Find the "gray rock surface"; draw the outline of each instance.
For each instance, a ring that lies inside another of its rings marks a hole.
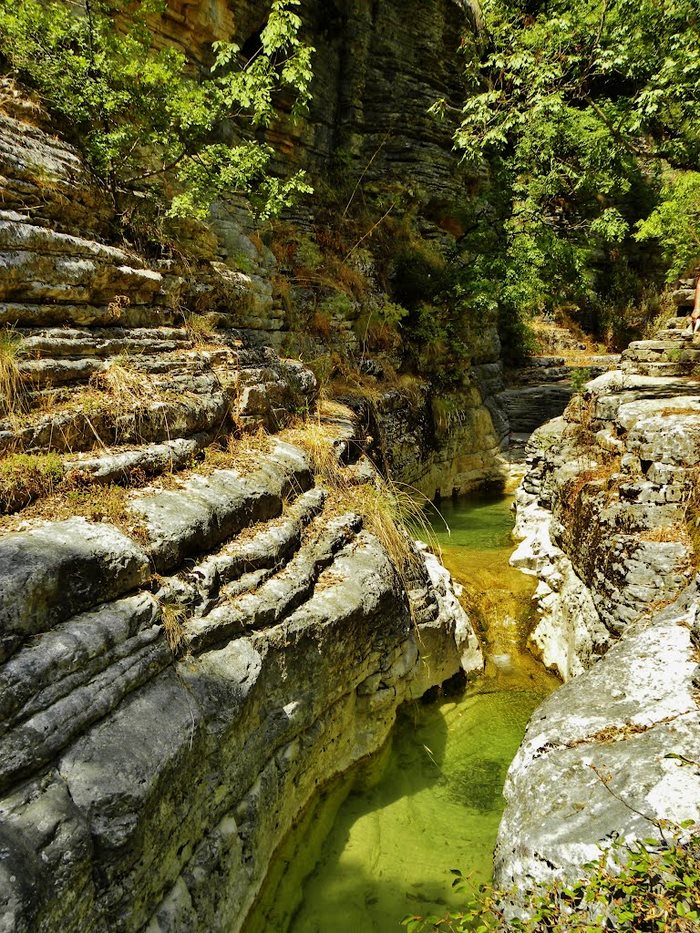
[[[325,491],[315,486],[304,454],[279,441],[243,473],[227,470],[191,477],[156,495],[133,494],[130,509],[143,520],[142,546],[111,527],[74,519],[0,537],[3,595],[0,629],[6,648],[0,667],[0,927],[3,931],[105,931],[238,930],[254,900],[273,853],[318,786],[381,746],[391,729],[398,705],[463,669],[473,673],[483,665],[476,637],[445,572],[432,555],[418,556],[408,592],[378,540],[363,529],[360,515],[327,515]],[[176,656],[168,645],[182,645]]]
[[[533,715],[522,745],[510,769],[505,788],[507,804],[499,832],[496,856],[496,881],[508,888],[515,884],[515,908],[522,909],[526,892],[553,878],[573,880],[618,834],[627,843],[659,836],[658,821],[700,823],[700,714],[698,708],[700,579],[696,575],[697,560],[687,523],[696,517],[700,414],[699,384],[694,372],[677,373],[675,355],[687,344],[678,329],[671,340],[636,343],[623,356],[623,369],[593,379],[560,417],[537,431],[529,443],[529,468],[517,497],[516,533],[521,540],[511,562],[539,579],[535,598],[540,618],[530,638],[533,649],[568,682],[549,697]],[[666,375],[648,375],[648,357],[655,356]]]
[[[694,553],[686,526],[688,505],[694,493],[700,448],[700,384],[694,375],[649,376],[619,369],[597,377],[587,384],[582,395],[573,399],[562,416],[533,433],[528,449],[528,471],[517,494],[516,536],[522,540],[513,557],[513,564],[538,577],[537,602],[540,620],[531,637],[532,647],[565,679],[589,667],[630,624],[649,616],[659,605],[672,601],[689,583]],[[675,341],[664,341],[665,355],[687,342],[678,331]],[[643,349],[642,342],[632,345],[638,355]]]
[[[499,832],[496,856],[496,879],[505,886],[515,883],[521,892],[551,878],[577,879],[584,864],[595,859],[617,833],[627,840],[661,838],[653,820],[700,821],[700,768],[683,764],[683,758],[696,763],[700,760],[700,716],[697,699],[698,587],[695,581],[676,603],[652,620],[625,635],[596,665],[554,693],[533,715],[522,745],[510,769],[505,788],[507,806]]]

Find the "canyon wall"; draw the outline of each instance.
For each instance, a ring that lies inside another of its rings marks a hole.
[[[84,518],[29,523],[28,529],[0,536],[2,628],[2,716],[0,926],[3,930],[238,930],[264,876],[270,857],[313,793],[328,779],[379,748],[389,734],[397,706],[462,669],[480,669],[478,642],[452,591],[450,577],[433,558],[416,566],[410,583],[402,583],[382,546],[354,513],[326,514],[324,489],[317,485],[300,450],[277,440],[246,467],[189,475],[166,489],[131,494],[126,509],[139,535]],[[171,649],[174,635],[181,646],[176,656]]]
[[[449,251],[464,232],[464,204],[469,191],[468,175],[453,147],[454,119],[437,120],[427,112],[436,99],[445,98],[452,113],[459,112],[466,88],[458,49],[464,32],[475,28],[475,6],[464,0],[409,0],[335,0],[329,3],[304,0],[299,8],[304,38],[314,46],[312,96],[307,117],[294,123],[282,108],[266,136],[278,154],[275,165],[282,175],[303,167],[317,190],[284,216],[296,228],[314,240],[318,215],[335,216],[332,225],[344,226],[344,208],[364,198],[364,188],[394,204],[395,215],[406,209],[415,217],[415,233],[437,250]],[[383,461],[398,478],[431,498],[467,492],[484,485],[502,485],[509,470],[500,455],[510,429],[499,396],[504,384],[496,319],[485,322],[470,364],[461,375],[463,385],[453,390],[436,389],[426,377],[412,393],[377,380],[374,428],[382,431],[384,450],[392,453]],[[230,324],[242,329],[253,341],[267,343],[291,355],[311,359],[329,353],[327,342],[310,339],[306,309],[319,301],[252,233],[249,218],[218,205],[214,210],[217,260],[247,272],[255,284],[255,296]],[[206,61],[208,44],[217,39],[231,39],[251,50],[266,19],[269,4],[261,0],[237,3],[172,3],[158,26],[164,41],[177,43],[195,60]],[[358,311],[344,307],[342,313],[330,312],[331,348],[361,352],[355,332]],[[335,192],[327,190],[341,184],[348,189],[347,204],[333,204]],[[270,284],[286,278],[283,296]],[[375,244],[370,235],[361,244],[370,254]],[[329,276],[322,265],[315,274]],[[400,368],[400,356],[390,361]]]
[[[522,892],[554,877],[574,879],[618,833],[629,845],[636,839],[660,838],[659,821],[700,820],[700,721],[698,710],[700,578],[697,573],[698,467],[700,460],[700,347],[681,333],[686,319],[677,318],[653,340],[634,342],[622,357],[621,368],[597,377],[571,402],[564,416],[540,428],[530,440],[527,475],[518,493],[516,533],[521,540],[511,562],[537,578],[536,604],[539,618],[529,641],[536,654],[568,682],[534,713],[505,785],[506,807],[496,851],[496,877],[505,886],[515,883]]]
[[[279,356],[273,334],[285,325],[273,302],[269,255],[228,219],[218,240],[200,230],[199,255],[190,262],[149,259],[127,244],[111,243],[114,215],[73,147],[64,142],[36,100],[9,80],[3,83],[0,156],[4,201],[0,217],[0,316],[11,381],[0,415],[0,682],[0,927],[1,931],[238,930],[264,877],[269,859],[313,793],[328,779],[379,748],[389,734],[398,705],[455,675],[483,666],[477,639],[438,560],[404,542],[405,560],[390,553],[356,508],[343,507],[318,461],[331,451],[344,488],[377,494],[377,474],[364,453],[368,438],[352,412],[337,405],[317,410],[318,381],[302,361]],[[275,434],[290,424],[299,432],[300,413],[311,415],[309,441],[304,448]],[[207,327],[196,331],[190,310],[207,314]],[[183,4],[180,28],[199,7]],[[428,36],[416,32],[413,43],[426,49]]]

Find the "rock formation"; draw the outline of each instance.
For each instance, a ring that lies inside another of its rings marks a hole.
[[[341,175],[386,192],[402,191],[419,216],[419,234],[438,247],[451,244],[462,233],[459,206],[463,199],[465,171],[453,149],[453,123],[436,121],[427,111],[442,96],[458,109],[465,90],[455,58],[464,31],[473,27],[479,8],[467,0],[377,0],[371,4],[354,0],[303,0],[299,9],[305,37],[314,45],[314,80],[308,117],[294,124],[282,111],[267,136],[280,155],[279,172],[303,167],[319,186],[319,195],[291,210],[289,218],[310,234],[330,169],[341,167]],[[495,320],[486,323],[463,386],[452,393],[437,392],[425,378],[414,393],[378,384],[372,421],[384,440],[385,463],[400,481],[410,484],[430,498],[467,492],[486,484],[502,485],[508,470],[500,456],[510,429],[497,395],[503,388],[503,370]],[[270,283],[281,271],[270,251],[253,244],[245,218],[216,207],[214,221],[218,257],[232,267],[243,258],[256,287],[256,301],[227,324],[293,355],[308,350],[306,329],[273,293]],[[205,14],[200,3],[170,4],[168,12],[156,25],[166,41],[179,43],[195,61],[206,56],[206,45],[217,39],[233,39],[244,48],[251,47],[265,22],[268,6],[259,0],[209,4]],[[330,329],[356,348],[352,313],[331,313]],[[292,293],[299,305],[316,300],[290,276]],[[328,353],[328,346],[312,346],[311,355]],[[538,425],[548,417],[543,410]]]
[[[275,442],[250,468],[193,476],[170,489],[133,494],[128,509],[141,530],[137,541],[107,524],[76,519],[42,523],[0,538],[2,629],[2,757],[0,807],[3,815],[0,908],[3,930],[238,930],[263,878],[269,858],[317,786],[382,745],[391,727],[397,706],[463,667],[480,667],[477,640],[452,592],[449,577],[430,559],[407,593],[376,537],[364,531],[358,514],[325,515],[323,489],[315,486],[305,455],[287,444]],[[167,636],[188,650],[175,661]]]
[[[238,930],[254,899],[273,852],[318,787],[384,743],[399,705],[452,676],[482,667],[479,644],[443,567],[417,550],[401,573],[359,514],[331,502],[306,453],[278,437],[244,436],[262,427],[275,433],[301,412],[315,412],[318,384],[308,368],[259,343],[261,331],[279,328],[262,264],[243,272],[212,242],[192,264],[148,260],[133,249],[108,243],[113,216],[72,147],[57,137],[39,106],[9,82],[0,129],[4,208],[0,215],[0,320],[6,340],[8,384],[0,425],[2,465],[15,463],[20,473],[50,456],[59,461],[50,489],[4,488],[0,563],[0,931]],[[363,454],[365,438],[349,412],[336,414],[327,429],[351,484],[376,483],[375,469]],[[206,328],[196,329],[192,309],[208,312]]]
[[[517,498],[517,534],[522,540],[511,562],[539,579],[535,600],[540,617],[530,640],[535,651],[569,683],[547,700],[534,715],[506,783],[507,806],[500,830],[496,858],[497,879],[508,887],[514,881],[522,891],[554,876],[573,878],[618,833],[627,841],[659,835],[654,820],[700,820],[700,759],[698,586],[695,535],[697,528],[697,465],[700,458],[700,349],[680,332],[685,320],[674,318],[656,340],[634,342],[622,357],[621,369],[593,379],[560,417],[534,433],[529,450],[529,469]]]

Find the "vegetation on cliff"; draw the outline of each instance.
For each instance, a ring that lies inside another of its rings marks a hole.
[[[693,0],[483,0],[483,30],[477,37],[467,36],[463,48],[470,87],[455,140],[465,159],[485,174],[484,196],[504,206],[501,244],[503,270],[500,302],[511,315],[570,307],[585,311],[598,329],[624,338],[625,310],[666,281],[693,273],[700,265],[700,127],[696,118],[700,83],[700,16]],[[446,112],[444,100],[434,106],[437,115]]]
[[[610,852],[603,852],[597,860],[585,866],[581,879],[570,884],[555,881],[530,895],[526,917],[514,916],[508,909],[508,892],[494,890],[490,885],[482,886],[476,896],[467,897],[466,909],[443,917],[408,917],[402,922],[408,933],[432,930],[442,930],[454,933],[600,933],[607,931],[628,931],[634,933],[695,933],[700,922],[700,836],[690,836],[680,827],[673,828],[661,827],[661,838],[643,840],[628,847],[620,837],[614,841]],[[461,873],[455,869],[455,886],[464,885]]]
[[[152,26],[153,18],[165,11],[166,0],[84,0],[74,5],[63,0],[22,0],[0,0],[0,52],[13,71],[37,89],[46,105],[73,133],[95,174],[121,211],[126,211],[125,195],[137,194],[142,208],[144,199],[176,216],[206,217],[212,201],[244,191],[264,218],[277,213],[300,191],[311,191],[301,172],[281,180],[268,170],[272,148],[252,137],[225,141],[229,121],[237,119],[247,133],[272,121],[277,94],[285,90],[294,93],[293,115],[301,113],[308,102],[313,48],[299,40],[300,19],[294,10],[300,0],[275,0],[260,36],[260,46],[246,59],[234,42],[215,42],[207,66],[197,65],[175,46],[157,47]]]

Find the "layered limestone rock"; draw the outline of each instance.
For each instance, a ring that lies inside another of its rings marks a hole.
[[[694,552],[685,526],[689,503],[695,492],[697,464],[700,459],[700,379],[694,373],[696,349],[677,329],[664,345],[665,359],[659,356],[658,341],[636,342],[623,355],[623,369],[603,374],[587,384],[582,396],[572,400],[563,417],[550,422],[532,435],[528,459],[529,469],[517,496],[516,536],[522,540],[512,559],[514,565],[538,577],[536,598],[540,619],[530,641],[546,663],[566,679],[589,667],[629,625],[649,616],[659,605],[673,600],[690,581]],[[646,356],[656,354],[656,374],[648,376]]]
[[[560,416],[576,391],[574,385],[575,381],[590,380],[619,364],[619,356],[587,356],[573,363],[562,357],[542,356],[532,356],[526,365],[508,372],[507,387],[497,394],[497,402],[506,415],[511,433],[516,434],[529,434],[547,421]]]
[[[595,860],[618,833],[626,842],[652,838],[664,842],[655,821],[666,820],[677,825],[686,820],[700,822],[700,718],[698,708],[700,626],[698,622],[699,591],[696,580],[671,607],[626,634],[596,665],[554,693],[534,713],[522,745],[510,769],[504,792],[507,804],[499,832],[495,866],[497,881],[509,889],[514,883],[521,893],[553,878],[578,879],[584,864]]]
[[[415,235],[438,247],[451,246],[464,231],[460,204],[464,198],[465,170],[453,148],[454,123],[436,121],[428,112],[434,101],[444,97],[457,113],[466,91],[454,59],[465,31],[476,28],[478,5],[462,0],[356,2],[352,0],[301,0],[302,35],[315,47],[313,62],[314,77],[308,116],[293,124],[282,108],[267,137],[280,156],[277,167],[284,174],[301,167],[317,182],[318,195],[293,208],[287,216],[313,238],[316,215],[342,214],[336,222],[341,229],[351,201],[363,199],[363,185],[373,192],[385,192],[397,202],[393,213],[400,214],[402,197],[417,216]],[[495,396],[503,389],[496,321],[485,324],[474,354],[474,373],[465,375],[465,386],[445,400],[426,383],[420,388],[418,401],[379,383],[375,426],[381,433],[395,477],[431,497],[467,492],[483,484],[502,484],[507,470],[499,455],[509,429]],[[310,346],[302,309],[319,305],[319,297],[289,270],[278,265],[241,216],[217,204],[213,215],[219,257],[229,266],[239,265],[255,284],[256,302],[226,322],[291,353],[313,358],[329,354],[328,344]],[[202,3],[171,4],[163,19],[154,23],[166,41],[179,43],[195,61],[207,56],[207,46],[215,39],[234,40],[244,49],[253,49],[270,7],[260,0],[247,0],[234,4],[210,3],[211,15],[203,15]],[[344,350],[358,351],[354,311],[344,307],[342,312],[328,311],[332,340]],[[324,194],[330,177],[350,187],[340,206]],[[284,301],[276,291],[263,298],[265,284],[282,276],[287,281]],[[363,245],[372,251],[372,237],[362,237]],[[359,183],[351,197],[353,179]]]
[[[0,536],[0,927],[1,931],[107,931],[238,930],[256,895],[273,852],[318,787],[384,743],[399,705],[460,672],[482,667],[478,642],[445,572],[430,555],[415,554],[401,574],[359,515],[330,506],[302,450],[261,434],[246,442],[250,430],[275,431],[302,413],[314,413],[319,386],[307,366],[250,341],[248,331],[278,328],[263,264],[243,266],[233,225],[219,247],[210,236],[189,266],[148,260],[128,246],[108,243],[112,217],[75,150],[57,137],[38,106],[7,84],[8,107],[0,119],[0,167],[8,193],[0,220],[0,321],[11,385],[0,411],[0,458],[18,471],[3,473],[2,506]],[[344,420],[334,444],[353,484],[376,482],[357,424]],[[50,455],[60,463],[48,489],[15,483]],[[86,497],[92,502],[82,518],[71,514]]]
[[[0,453],[54,451],[71,455],[64,463],[68,471],[84,471],[107,482],[139,470],[152,474],[183,465],[231,426],[274,429],[285,423],[292,412],[312,409],[317,391],[314,375],[297,361],[281,360],[273,350],[253,347],[233,324],[250,312],[254,286],[250,277],[204,259],[185,269],[169,261],[150,262],[126,247],[116,247],[104,242],[111,214],[74,149],[54,135],[41,108],[9,82],[3,82],[10,111],[0,115],[0,165],[7,207],[0,212],[0,329],[11,351],[11,395],[0,405]],[[200,309],[211,311],[207,320],[185,312]],[[91,452],[96,446],[104,448],[97,458]],[[199,332],[191,320],[201,320]]]
[[[451,393],[436,393],[426,384],[410,397],[396,389],[385,393],[377,401],[372,412],[380,442],[377,456],[397,480],[411,486],[431,500],[469,493],[475,489],[487,487],[502,488],[508,475],[508,465],[502,457],[503,445],[508,441],[497,433],[494,416],[477,384],[473,380],[471,384]]]
[[[342,158],[350,173],[367,171],[366,178],[386,185],[396,178],[409,180],[416,189],[424,189],[426,202],[436,217],[448,211],[458,192],[462,170],[452,148],[452,125],[435,121],[427,111],[437,99],[445,97],[457,107],[461,105],[463,86],[460,71],[454,64],[464,30],[470,28],[474,18],[472,4],[464,0],[380,0],[370,3],[360,0],[302,0],[298,10],[303,23],[303,37],[315,47],[309,117],[294,124],[281,109],[268,139],[283,156],[282,170],[303,166],[314,175],[326,175],[331,162]],[[248,55],[255,53],[271,7],[265,0],[240,0],[234,4],[221,1],[175,0],[154,24],[165,40],[178,43],[194,61],[206,59],[213,40],[236,41]]]
[[[524,892],[555,877],[573,880],[618,834],[627,843],[660,836],[659,821],[700,821],[700,719],[698,707],[700,629],[698,619],[700,577],[696,577],[697,556],[689,533],[697,522],[697,471],[700,460],[700,381],[696,367],[697,347],[680,333],[675,319],[659,340],[634,343],[623,355],[622,369],[593,379],[560,417],[535,433],[530,449],[529,470],[517,498],[517,532],[522,540],[511,562],[539,579],[535,598],[540,618],[531,638],[532,647],[569,682],[544,702],[534,715],[505,785],[506,807],[496,851],[496,879],[506,887],[516,884],[520,908]]]
[[[73,457],[66,467],[111,481],[142,470],[148,475],[191,461],[227,426],[278,428],[294,413],[313,407],[316,386],[309,370],[260,345],[298,352],[297,321],[274,294],[273,281],[278,271],[273,254],[251,232],[245,211],[215,206],[211,219],[216,236],[199,229],[192,232],[190,264],[147,260],[128,247],[108,244],[114,216],[74,148],[62,141],[37,103],[10,81],[3,81],[7,111],[0,116],[0,169],[6,185],[5,211],[0,212],[0,249],[4,274],[0,295],[0,327],[9,328],[18,345],[17,357],[22,396],[11,419],[0,420],[0,450],[7,452],[54,450]],[[389,185],[392,175],[417,179],[416,159],[426,171],[425,188],[414,192],[432,237],[443,220],[452,231],[448,207],[456,195],[459,171],[448,132],[425,115],[390,132],[392,113],[418,106],[457,84],[431,38],[455,44],[468,19],[457,3],[438,0],[409,20],[402,11],[399,30],[378,57],[378,21],[399,21],[393,3],[380,4],[373,13],[351,5],[339,11],[332,43],[320,43],[315,108],[328,112],[337,132],[324,131],[323,144],[300,146],[306,166],[324,172],[346,129],[354,141],[358,166],[375,144],[381,148],[371,167]],[[394,475],[432,497],[502,482],[505,469],[498,456],[508,430],[495,397],[503,384],[496,328],[488,328],[463,389],[439,399],[425,382],[418,403],[389,389],[378,406],[377,421]],[[206,18],[197,4],[169,10],[168,40],[180,42],[193,54],[214,38],[244,38],[262,23],[260,6],[240,7],[235,25],[227,13]],[[328,30],[328,15],[311,5],[303,11],[308,30]],[[366,74],[352,91],[361,97],[341,102],[347,67]],[[109,463],[95,463],[95,443],[110,449]],[[188,326],[192,313],[207,319],[199,332]],[[320,131],[316,118],[305,121],[302,135]],[[115,399],[115,384],[130,383],[126,398]],[[150,386],[139,398],[138,386]]]
[[[443,570],[431,555],[415,565],[408,594],[379,541],[365,530],[358,514],[325,514],[325,490],[316,486],[305,455],[288,444],[273,440],[244,470],[227,469],[183,479],[163,489],[132,493],[127,504],[139,536],[82,519],[33,523],[25,530],[0,537],[2,629],[0,766],[0,917],[2,930],[238,930],[254,899],[272,854],[317,787],[384,743],[399,704],[461,670],[482,666],[477,640]],[[169,645],[181,644],[176,658]]]

